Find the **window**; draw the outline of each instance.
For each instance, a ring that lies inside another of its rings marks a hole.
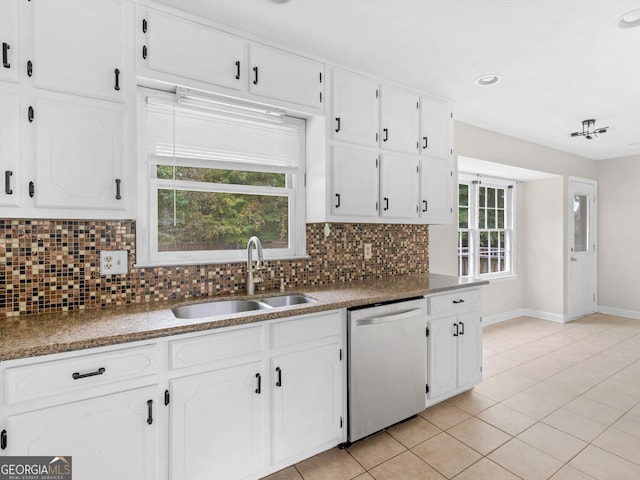
[[[458,275],[462,277],[492,277],[513,275],[514,198],[515,182],[481,180],[462,177],[458,187]]]
[[[183,105],[169,98],[156,95],[142,99],[141,107],[146,137],[146,151],[144,155],[144,186],[148,196],[145,215],[139,215],[147,220],[138,233],[139,243],[138,264],[186,264],[245,260],[247,240],[255,234],[262,240],[265,258],[289,258],[305,255],[304,159],[305,121],[285,116],[281,121],[266,114],[236,110],[228,105],[223,110]]]

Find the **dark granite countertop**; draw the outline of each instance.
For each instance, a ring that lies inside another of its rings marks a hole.
[[[287,290],[286,294],[301,293],[313,297],[317,302],[274,309],[252,311],[211,318],[177,319],[170,309],[179,305],[227,299],[263,298],[282,294],[278,292],[260,292],[252,297],[241,295],[230,297],[204,297],[187,301],[158,302],[149,304],[118,306],[53,314],[33,315],[14,318],[10,317],[0,320],[0,361],[50,354],[156,338],[171,335],[200,331],[340,308],[347,308],[487,284],[489,282],[471,280],[436,274],[425,274],[388,277],[377,279],[298,288]]]

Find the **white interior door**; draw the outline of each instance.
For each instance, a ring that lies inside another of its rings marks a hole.
[[[568,267],[568,315],[571,320],[591,313],[596,310],[597,276],[597,255],[596,250],[597,214],[596,203],[597,181],[569,178],[569,205],[568,225],[569,242]]]

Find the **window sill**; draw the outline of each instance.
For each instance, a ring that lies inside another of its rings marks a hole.
[[[177,262],[162,262],[136,263],[132,268],[144,268],[167,267],[173,267],[192,266],[196,265],[200,266],[209,265],[232,264],[246,264],[247,259],[246,257],[242,259],[226,259],[206,261],[200,260]],[[264,261],[266,265],[272,262],[285,261],[306,260],[310,258],[307,254],[303,256],[295,256],[283,257],[265,258]],[[254,252],[254,261],[256,260]]]

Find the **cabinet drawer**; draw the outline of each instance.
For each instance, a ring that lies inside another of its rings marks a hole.
[[[192,366],[205,363],[219,361],[261,352],[263,348],[262,341],[262,327],[254,327],[221,333],[209,334],[170,342],[169,347],[170,368],[174,369]]]
[[[473,289],[469,290],[462,290],[447,294],[431,296],[428,297],[428,315],[436,315],[449,313],[453,313],[474,308],[479,307],[481,303],[481,293],[479,289]]]
[[[136,378],[146,375],[155,374],[157,368],[156,349],[154,345],[130,348],[74,357],[60,360],[47,361],[28,365],[7,368],[5,372],[6,400],[8,404],[56,395],[82,389],[106,385],[115,382]]]
[[[277,348],[329,337],[341,335],[342,316],[340,311],[333,311],[327,313],[304,317],[271,325],[272,331],[272,348]]]

